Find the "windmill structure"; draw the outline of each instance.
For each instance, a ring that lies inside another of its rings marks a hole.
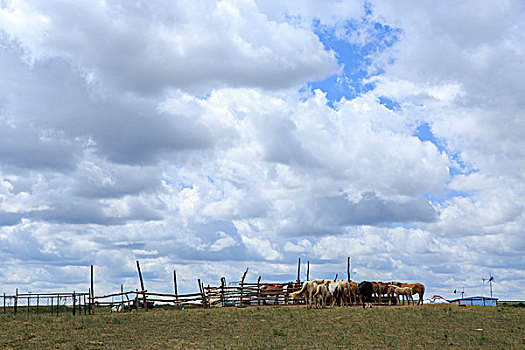
[[[490,296],[492,300],[493,294],[492,283],[495,281],[493,276],[489,273],[489,278],[482,278],[483,282],[489,283],[490,287]]]
[[[463,287],[461,292],[458,292],[457,288],[455,291],[454,289],[454,294],[460,293],[461,294],[461,298],[463,299],[465,294],[464,287]]]

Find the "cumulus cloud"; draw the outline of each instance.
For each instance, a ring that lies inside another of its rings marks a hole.
[[[255,3],[249,0],[229,1],[202,0],[189,3],[181,1],[163,1],[134,4],[81,1],[73,3],[54,1],[43,4],[31,1],[16,2],[2,9],[3,29],[10,38],[21,42],[31,62],[54,57],[64,57],[82,68],[91,80],[100,81],[126,91],[152,93],[169,88],[195,89],[205,91],[211,86],[229,85],[234,86],[263,86],[269,88],[282,88],[300,84],[306,79],[319,78],[335,70],[335,62],[332,53],[326,51],[313,33],[282,22],[271,21],[261,13]],[[19,22],[33,22],[37,25],[21,26]]]

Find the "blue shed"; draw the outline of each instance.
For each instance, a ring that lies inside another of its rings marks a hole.
[[[462,298],[460,299],[450,300],[450,303],[460,305],[467,305],[488,306],[497,307],[498,298],[494,298],[479,296],[473,296],[475,297]]]

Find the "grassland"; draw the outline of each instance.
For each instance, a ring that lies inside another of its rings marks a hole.
[[[359,307],[326,309],[307,309],[301,306],[259,307],[176,310],[153,309],[147,312],[111,314],[106,310],[98,310],[96,315],[73,316],[69,314],[54,315],[16,314],[0,314],[0,349],[45,349],[49,348],[70,349],[168,349],[172,348],[189,349],[275,349],[308,348],[318,349],[419,348],[431,349],[454,348],[525,349],[525,309],[510,307],[465,307],[442,305],[416,307],[377,307],[365,310]]]

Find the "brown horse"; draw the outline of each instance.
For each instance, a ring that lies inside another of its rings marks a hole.
[[[399,287],[394,285],[390,285],[388,286],[389,290],[389,294],[391,290],[396,296],[396,301],[397,301],[396,305],[400,305],[400,300],[399,296],[403,294],[403,306],[404,304],[404,296],[406,296],[408,304],[409,306],[411,300],[413,305],[413,302],[414,304],[412,294],[413,296],[413,292],[412,288],[408,287]],[[390,304],[390,299],[389,301],[389,306]]]
[[[419,299],[418,304],[418,305],[423,304],[423,298],[425,290],[425,286],[423,284],[419,283],[403,283],[395,281],[394,281],[390,284],[400,287],[408,287],[412,288],[413,294],[418,294]]]
[[[382,282],[369,282],[372,284],[373,290],[373,294],[376,294],[378,298],[378,304],[381,304],[381,299],[383,292],[383,287]]]
[[[382,296],[385,296],[385,294],[388,298],[388,287],[389,283],[382,282],[378,282],[379,289]]]
[[[355,282],[349,282],[348,285],[348,297],[352,306],[357,304],[357,294],[358,284]]]

